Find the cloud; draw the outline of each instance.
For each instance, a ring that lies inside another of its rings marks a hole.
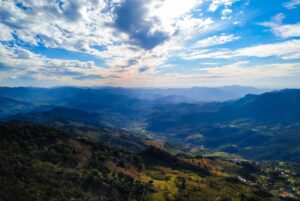
[[[145,71],[149,70],[149,67],[145,66],[140,67],[138,70],[140,73],[147,72]]]
[[[23,44],[37,47],[42,46],[48,48],[57,48],[64,49],[68,51],[77,52],[88,54],[98,57],[105,61],[112,71],[119,71],[125,67],[129,70],[130,67],[134,72],[141,66],[146,65],[153,69],[165,64],[170,55],[184,46],[186,41],[197,35],[206,34],[216,28],[218,23],[214,23],[212,19],[195,15],[192,13],[195,8],[202,4],[203,0],[192,0],[185,2],[181,0],[148,1],[128,0],[120,1],[116,0],[112,1],[100,0],[41,1],[35,0],[24,0],[17,4],[13,1],[1,1],[1,14],[4,15],[0,20],[1,31],[0,36],[1,41],[17,42],[21,47]],[[104,48],[96,48],[100,46]]]
[[[300,0],[292,0],[284,4],[285,7],[289,9],[293,9],[297,8],[300,4]]]
[[[240,39],[241,38],[232,34],[226,35],[228,34],[223,33],[220,35],[215,35],[202,40],[196,42],[195,47],[198,48],[203,48],[217,45],[221,45],[227,43]]]
[[[260,25],[271,28],[272,32],[276,35],[282,38],[299,37],[300,37],[300,23],[292,24],[282,24],[282,20],[286,17],[282,14],[279,14],[275,16],[272,21],[260,23]]]
[[[33,53],[26,49],[22,48],[18,46],[9,46],[0,44],[1,62],[2,73],[16,77],[29,77],[32,79],[59,80],[61,77],[78,80],[91,79],[102,79],[106,73],[107,76],[108,74],[103,68],[96,66],[93,61],[88,61],[84,62],[76,60],[72,60],[50,59],[38,54]]]
[[[300,74],[299,63],[290,63],[282,64],[278,63],[268,64],[254,65],[247,61],[241,61],[228,65],[218,67],[214,67],[197,69],[198,71],[203,73],[205,74],[209,74],[222,77],[226,77],[231,78],[235,77],[239,79],[253,79],[271,77],[283,77],[292,75],[296,76],[296,74]]]
[[[287,60],[290,59],[300,59],[300,40],[290,40],[282,42],[267,44],[263,44],[232,50],[224,49],[211,51],[209,50],[195,50],[194,52],[183,54],[182,57],[184,59],[191,60],[196,59],[213,58],[217,58],[228,59],[238,57],[257,57],[261,58],[268,57],[272,57],[272,56]]]
[[[125,0],[120,6],[116,7],[115,12],[116,15],[115,26],[122,31],[126,32],[132,40],[137,43],[143,48],[147,50],[153,48],[168,39],[167,34],[161,31],[157,31],[151,32],[155,22],[154,19],[150,19],[146,20],[146,1],[132,0]]]
[[[219,7],[223,5],[223,6],[227,7],[231,6],[236,2],[240,0],[211,0],[211,3],[209,7],[209,11],[211,12],[215,12]]]
[[[128,83],[131,86],[149,86],[153,87],[155,86],[159,87],[163,86],[180,87],[203,86],[219,86],[239,84],[240,85],[248,85],[260,87],[288,87],[292,82],[292,84],[297,80],[300,75],[299,63],[280,63],[260,64],[252,63],[248,61],[241,61],[226,65],[195,69],[194,72],[184,73],[169,73],[157,76],[151,74],[146,76],[143,74],[139,74],[139,78],[134,80],[130,79]],[[298,82],[297,86],[300,86]]]
[[[226,8],[223,10],[222,11],[221,13],[222,15],[221,19],[223,20],[232,18],[231,17],[231,15],[233,11],[231,9]]]
[[[0,73],[0,79],[7,78],[14,78],[14,82],[22,78],[30,80],[48,81],[54,83],[80,84],[82,83],[94,85],[100,84],[142,86],[156,84],[179,84],[204,83],[222,80],[225,75],[234,75],[238,72],[250,73],[249,64],[245,63],[240,63],[232,67],[217,66],[214,73],[212,68],[206,70],[206,74],[202,71],[196,75],[192,74],[168,73],[169,72],[177,72],[177,68],[191,70],[182,63],[173,63],[172,58],[180,56],[185,60],[208,59],[200,63],[215,67],[214,61],[209,59],[226,59],[243,60],[247,60],[247,57],[276,57],[287,60],[300,58],[300,43],[298,39],[291,40],[290,37],[299,37],[298,24],[282,24],[284,15],[279,15],[264,25],[286,41],[266,44],[262,44],[258,41],[248,47],[240,47],[245,44],[242,40],[232,49],[221,49],[221,45],[241,39],[238,35],[238,31],[246,29],[246,21],[252,17],[247,15],[244,4],[237,14],[232,6],[240,0],[151,0],[147,1],[135,0],[55,0],[29,0],[15,1],[0,1],[0,52],[1,56]],[[91,60],[95,58],[95,62],[80,58],[68,59],[60,59],[48,58],[44,55],[28,51],[32,48],[37,53],[41,47],[45,50],[63,49],[71,53],[77,52],[91,55]],[[106,62],[105,69],[98,65],[97,59]],[[248,18],[246,19],[236,19],[235,16]],[[233,23],[238,20],[242,22],[237,25]],[[193,60],[189,65],[194,64]],[[294,4],[290,8],[298,5]],[[245,16],[241,14],[245,11]],[[247,40],[246,35],[243,40]],[[274,38],[276,42],[279,38]]]
[[[1,29],[0,36],[0,41],[8,41],[13,40],[12,29],[5,25],[0,23],[0,31]]]
[[[195,18],[190,16],[190,14],[194,8],[202,4],[203,0],[191,0],[187,2],[184,2],[180,0],[148,1],[129,0],[124,0],[120,5],[116,7],[115,12],[116,15],[115,26],[119,29],[128,34],[130,38],[134,42],[139,45],[146,50],[150,50],[163,43],[170,40],[182,31],[182,27],[184,24],[191,23],[186,20],[188,18],[192,21],[199,20],[203,21],[203,19]]]

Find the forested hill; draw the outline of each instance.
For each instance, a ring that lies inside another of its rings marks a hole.
[[[139,153],[132,153],[124,150],[106,146],[100,143],[91,142],[85,139],[74,138],[53,128],[15,122],[0,124],[0,162],[1,182],[0,195],[1,201],[31,201],[40,200],[63,201],[126,200],[213,200],[282,200],[282,192],[291,194],[288,200],[297,200],[296,193],[299,188],[299,169],[295,166],[284,164],[258,164],[243,160],[227,160],[219,158],[201,156],[192,158],[185,156],[175,156],[155,147],[150,147]],[[289,177],[283,177],[277,174],[284,170]]]

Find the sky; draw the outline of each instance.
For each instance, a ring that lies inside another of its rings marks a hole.
[[[300,0],[0,0],[0,86],[35,86],[42,87],[71,85],[76,86],[111,86],[134,87],[177,87],[243,85],[267,88],[300,88]]]

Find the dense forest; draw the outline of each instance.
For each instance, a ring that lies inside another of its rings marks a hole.
[[[152,145],[140,152],[132,152],[122,149],[111,147],[98,142],[94,142],[82,137],[73,137],[65,133],[53,128],[18,122],[11,122],[0,125],[0,161],[1,182],[0,197],[2,201],[14,201],[67,200],[179,200],[297,200],[297,191],[299,194],[299,166],[283,163],[256,163],[240,159],[228,159],[210,156],[191,157],[183,155],[173,155],[161,149],[157,146]]]

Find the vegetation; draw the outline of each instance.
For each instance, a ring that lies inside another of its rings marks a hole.
[[[0,125],[1,140],[0,138],[0,160],[1,184],[0,197],[2,201],[19,200],[29,201],[34,200],[95,200],[141,200],[145,197],[146,188],[142,183],[121,172],[131,166],[139,167],[138,159],[126,151],[110,148],[100,144],[96,144],[83,140],[76,140],[56,130],[40,126],[17,124]],[[115,172],[111,167],[107,165],[109,161],[121,170]]]
[[[21,123],[7,123],[0,125],[0,161],[1,182],[0,199],[4,201],[61,200],[169,200],[296,200],[299,195],[300,168],[297,164],[283,163],[256,163],[240,159],[232,159],[208,156],[190,157],[183,155],[174,156],[156,147],[151,146],[140,153],[132,153],[126,150],[109,147],[100,143],[90,141],[85,138],[75,138],[52,128]]]

